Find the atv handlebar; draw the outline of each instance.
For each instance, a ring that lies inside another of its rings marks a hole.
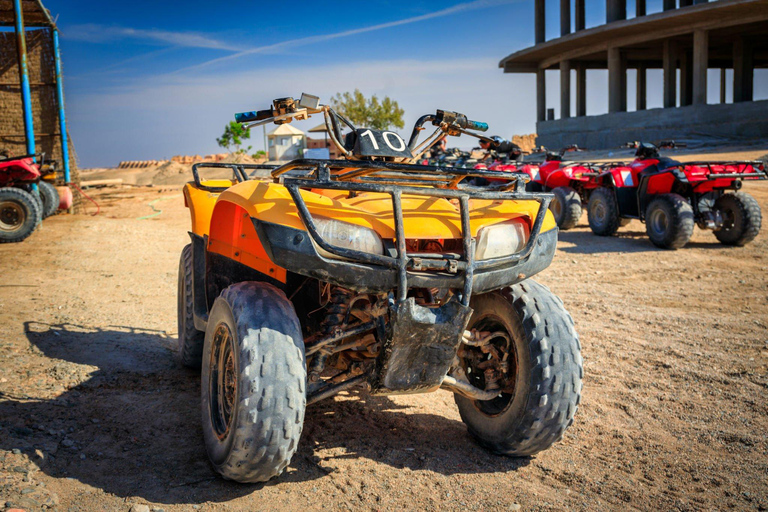
[[[657,142],[655,145],[659,148],[662,149],[673,149],[679,147],[687,147],[686,143],[675,142],[674,140],[665,140]]]
[[[273,109],[266,109],[268,110],[263,110],[246,112],[236,113],[235,118],[236,122],[241,123],[251,122],[258,121],[266,119],[273,117]]]
[[[452,127],[457,127],[463,129],[486,132],[489,127],[487,123],[469,120],[465,115],[457,112],[449,111],[437,110],[436,115],[432,119],[433,126],[447,125],[448,133],[451,134],[450,129]]]
[[[293,120],[307,119],[311,114],[323,113],[330,139],[345,157],[353,158],[353,153],[343,142],[342,123],[354,132],[358,129],[347,119],[329,106],[320,105],[317,97],[303,94],[298,103],[291,97],[274,99],[271,109],[235,113],[236,122],[246,124],[248,128],[273,121],[277,124],[289,123]],[[447,135],[457,136],[463,134],[469,135],[484,140],[491,140],[486,137],[467,131],[485,132],[490,128],[487,123],[468,119],[464,114],[452,111],[437,110],[435,115],[430,114],[420,117],[414,127],[407,145],[409,154],[406,159],[413,161],[418,158]],[[430,122],[437,128],[434,133],[421,143],[418,143],[418,136],[424,124]]]
[[[467,120],[467,124],[466,128],[472,130],[485,132],[489,129],[489,125],[487,123],[469,120]]]
[[[656,142],[650,145],[654,146],[659,149],[672,149],[680,147],[687,147],[686,143],[677,142],[673,140],[664,140]],[[636,141],[632,141],[621,145],[620,148],[625,149],[636,149],[640,147],[649,145],[648,143],[640,142]]]

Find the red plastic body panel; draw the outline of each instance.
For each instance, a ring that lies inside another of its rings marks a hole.
[[[715,163],[711,164],[684,164],[676,168],[683,172],[695,193],[702,194],[719,189],[731,188],[737,179],[745,180],[754,180],[762,178],[750,177],[740,178],[731,175],[756,173],[763,170],[763,165],[756,168],[750,163]],[[648,168],[660,164],[658,159],[636,159],[628,166],[621,166],[612,168],[589,182],[584,188],[588,189],[597,187],[604,182],[606,174],[610,174],[614,186],[622,188],[629,187],[637,187],[639,183],[639,174]],[[646,193],[650,195],[667,193],[671,192],[677,178],[670,172],[661,172],[657,175],[651,175],[648,179],[648,186]],[[732,176],[725,178],[712,178],[718,174],[725,174]]]
[[[33,162],[32,158],[21,158],[23,159],[9,160],[0,162],[0,186],[12,186],[17,183],[34,182],[38,180],[41,176],[38,165]]]
[[[554,189],[558,187],[573,186],[577,184],[584,186],[590,182],[590,178],[582,175],[590,170],[580,165],[553,160],[542,163],[507,164],[495,162],[489,166],[482,164],[474,167],[477,169],[486,169],[500,171],[515,172],[527,174],[530,178],[532,182],[540,184],[546,190]],[[491,181],[502,181],[500,180],[488,180]]]
[[[672,173],[667,172],[651,176],[648,180],[648,184],[646,192],[648,195],[670,193],[675,182],[676,178]]]

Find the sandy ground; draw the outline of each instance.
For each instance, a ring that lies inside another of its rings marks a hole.
[[[575,320],[582,342],[585,367],[583,403],[563,441],[530,460],[505,458],[489,454],[470,440],[449,392],[390,398],[351,393],[309,407],[300,447],[285,475],[265,485],[240,485],[217,478],[205,456],[200,425],[199,376],[178,366],[175,357],[177,256],[188,239],[189,219],[178,190],[131,188],[95,192],[104,209],[99,216],[56,216],[22,244],[0,245],[0,506],[69,511],[150,510],[628,510],[765,510],[768,506],[768,229],[746,248],[725,248],[709,233],[697,229],[689,246],[674,253],[655,249],[636,220],[613,238],[597,238],[588,231],[585,215],[577,229],[562,234],[554,264],[537,277],[561,297]],[[768,213],[768,183],[745,186]],[[136,219],[152,213],[149,202],[163,213],[147,220]]]

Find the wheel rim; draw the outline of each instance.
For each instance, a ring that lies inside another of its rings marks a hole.
[[[213,429],[219,439],[226,438],[230,430],[238,392],[238,383],[234,347],[234,338],[228,326],[222,323],[216,329],[213,337],[211,350],[209,387],[209,408]]]
[[[733,229],[735,225],[735,214],[733,208],[724,208],[720,210],[722,218],[722,225],[721,230],[727,232]]]
[[[559,219],[562,213],[562,205],[558,199],[554,198],[550,204],[550,208],[552,212],[556,219]]]
[[[497,416],[505,412],[512,404],[515,394],[515,387],[518,371],[517,356],[511,334],[499,318],[494,315],[490,315],[482,318],[473,325],[472,329],[492,333],[488,344],[493,349],[485,349],[478,347],[462,347],[465,353],[462,362],[469,381],[473,385],[481,389],[485,389],[489,378],[494,380],[500,392],[499,397],[486,401],[475,400],[474,404],[477,409],[486,416]]]
[[[26,221],[26,213],[24,208],[19,203],[12,201],[4,201],[0,203],[0,231],[10,232],[15,231]]]
[[[669,219],[665,211],[659,208],[652,210],[650,217],[648,221],[652,230],[654,234],[661,236],[667,232],[669,224]]]
[[[595,201],[591,208],[591,213],[594,220],[599,224],[603,224],[605,220],[607,215],[607,211],[605,205],[599,201]]]

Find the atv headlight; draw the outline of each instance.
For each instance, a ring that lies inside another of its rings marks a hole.
[[[333,246],[353,250],[380,255],[384,254],[384,248],[381,239],[377,233],[371,229],[364,227],[344,222],[316,216],[313,220],[322,239]],[[317,250],[322,256],[332,258],[338,258],[340,257],[330,253],[317,246]]]
[[[520,251],[528,241],[529,233],[528,223],[522,220],[514,220],[484,227],[479,230],[475,256],[476,260],[486,260],[510,255]]]

